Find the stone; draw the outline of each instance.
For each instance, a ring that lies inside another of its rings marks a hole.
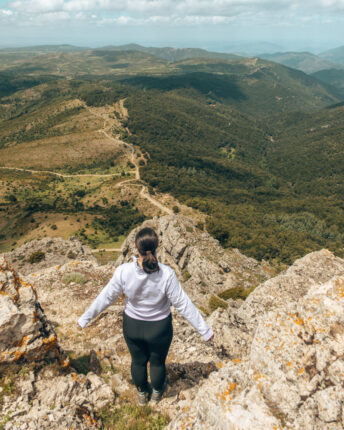
[[[57,343],[57,337],[54,329],[45,316],[37,299],[36,291],[32,285],[26,282],[12,269],[4,258],[0,258],[0,271],[1,275],[0,288],[0,364],[15,362],[25,359],[27,361],[38,361],[47,357],[59,359],[61,363],[68,365],[68,360],[63,351]]]
[[[150,227],[156,230],[159,237],[158,258],[161,262],[169,265],[175,270],[178,277],[192,300],[197,304],[207,308],[210,296],[219,293],[224,290],[243,283],[243,279],[251,279],[251,283],[247,282],[247,287],[257,279],[262,280],[268,279],[274,271],[267,263],[261,265],[255,260],[242,255],[238,250],[223,250],[218,241],[205,232],[198,229],[194,221],[180,214],[165,216],[146,221],[130,233],[122,246],[122,255],[116,260],[116,266],[130,260],[131,256],[137,254],[134,244],[135,235],[142,227]]]
[[[97,262],[91,250],[88,246],[83,245],[82,242],[75,237],[65,240],[61,238],[51,238],[47,237],[42,239],[35,239],[22,245],[13,251],[3,254],[4,257],[14,269],[24,275],[40,271],[46,268],[58,265],[62,265],[72,261],[88,261]],[[34,252],[40,252],[44,254],[42,260],[32,263],[30,262],[30,258]]]

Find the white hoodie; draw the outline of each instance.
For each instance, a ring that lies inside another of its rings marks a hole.
[[[170,303],[176,308],[203,337],[207,341],[212,337],[213,333],[211,329],[206,323],[199,312],[181,286],[173,269],[159,262],[159,271],[149,274],[146,273],[139,265],[136,257],[132,257],[134,261],[123,264],[116,268],[112,278],[100,293],[92,304],[78,320],[79,325],[83,328],[94,318],[105,309],[109,306],[114,303],[120,294],[124,293],[126,297],[125,312],[128,316],[138,320],[151,321],[156,321],[166,318],[170,313]]]

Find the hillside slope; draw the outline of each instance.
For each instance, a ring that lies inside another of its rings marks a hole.
[[[307,52],[280,52],[282,53],[266,54],[259,55],[259,57],[267,60],[276,62],[292,68],[297,69],[309,74],[323,70],[331,69],[335,67],[335,63],[326,60],[314,54]],[[337,68],[340,68],[339,64]]]

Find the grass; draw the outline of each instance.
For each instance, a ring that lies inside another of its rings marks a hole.
[[[90,365],[90,354],[89,354],[78,356],[71,352],[72,353],[68,353],[68,355],[70,359],[70,366],[74,368],[78,373],[81,373],[87,375],[88,372],[92,371],[92,369]]]
[[[228,303],[218,297],[213,295],[213,296],[210,297],[209,302],[209,307],[211,311],[212,312],[216,310],[218,308],[222,308],[227,309],[228,307]]]
[[[159,430],[165,428],[169,422],[169,418],[165,415],[160,414],[148,406],[124,405],[118,408],[110,405],[102,409],[99,414],[102,420],[105,430],[124,430],[122,429],[131,430]]]
[[[78,272],[70,272],[72,273],[67,273],[67,274],[63,276],[62,281],[66,284],[68,284],[73,282],[78,284],[81,285],[85,284],[87,280],[86,279],[82,273]]]
[[[106,251],[104,252],[100,252],[94,253],[94,257],[95,256],[98,263],[98,264],[103,265],[105,265],[109,263],[109,262],[113,262],[117,260],[121,253],[116,251]]]
[[[224,300],[232,299],[235,300],[242,299],[240,300],[245,300],[249,295],[249,294],[257,287],[253,286],[249,288],[237,287],[236,287],[228,289],[218,294],[218,298],[219,297]]]

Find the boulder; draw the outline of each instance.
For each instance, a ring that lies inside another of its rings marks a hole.
[[[26,361],[38,361],[47,357],[59,359],[63,365],[68,366],[68,360],[57,343],[57,339],[55,331],[53,327],[47,319],[37,299],[36,291],[32,285],[26,282],[12,269],[4,258],[0,258],[0,364],[15,362],[22,359]]]
[[[221,371],[212,373],[196,394],[194,399],[179,416],[170,423],[168,429],[186,428],[203,429],[209,428],[230,429],[273,429],[284,428],[299,430],[342,429],[344,424],[343,417],[344,389],[343,385],[344,353],[344,261],[325,250],[310,254],[299,260],[284,273],[268,281],[257,288],[237,312],[242,321],[243,339],[250,344],[246,352],[241,352],[241,358],[230,358],[220,363]]]

